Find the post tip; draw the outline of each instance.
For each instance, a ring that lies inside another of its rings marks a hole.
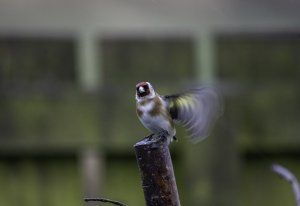
[[[146,137],[135,144],[134,147],[146,146],[152,147],[150,148],[158,147],[160,146],[168,143],[167,136],[164,132],[163,132],[156,134],[152,134]]]

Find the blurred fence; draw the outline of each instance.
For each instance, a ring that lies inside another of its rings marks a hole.
[[[152,82],[160,94],[167,94],[176,92],[185,85],[197,81],[199,66],[196,51],[195,38],[188,36],[184,37],[126,38],[119,37],[99,39],[97,45],[101,61],[99,67],[104,82],[92,92],[86,92],[79,81],[81,73],[77,64],[77,43],[75,38],[57,38],[8,37],[2,36],[0,40],[0,101],[1,107],[0,126],[1,130],[0,143],[0,205],[84,205],[83,196],[103,196],[122,201],[129,205],[143,205],[144,201],[132,145],[147,132],[137,120],[135,113],[134,87],[137,82],[146,80]],[[274,161],[284,164],[296,174],[300,174],[299,158],[300,158],[299,118],[300,92],[299,94],[300,43],[299,34],[269,34],[260,35],[254,34],[217,34],[214,39],[215,79],[220,83],[225,96],[225,115],[210,138],[198,145],[192,145],[184,137],[184,131],[178,130],[179,142],[171,145],[175,169],[182,205],[291,205],[295,203],[289,187],[270,172],[270,164]]]

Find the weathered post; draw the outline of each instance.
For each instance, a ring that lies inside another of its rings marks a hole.
[[[176,183],[172,162],[169,150],[168,141],[164,134],[160,134],[158,135],[154,135],[147,137],[141,141],[136,143],[134,146],[138,164],[140,170],[142,181],[142,185],[147,206],[180,206],[180,202],[178,193]]]

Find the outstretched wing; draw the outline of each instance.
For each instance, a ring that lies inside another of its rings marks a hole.
[[[203,88],[194,89],[182,94],[165,96],[164,97],[168,102],[169,107],[169,111],[174,121],[182,125],[186,128],[187,132],[193,143],[196,143],[208,136],[217,118],[221,115],[223,111],[223,107],[221,98],[219,94],[211,87],[201,87]]]

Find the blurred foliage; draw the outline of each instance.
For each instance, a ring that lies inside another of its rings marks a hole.
[[[268,34],[252,34],[245,35],[241,34],[242,35],[226,35],[222,36],[217,40],[218,50],[219,72],[221,77],[244,84],[264,85],[271,83],[283,84],[291,82],[298,83],[300,82],[300,61],[299,57],[300,47],[300,37],[296,34],[281,34]]]
[[[279,162],[299,177],[300,172],[299,161],[299,156],[298,158],[282,155],[277,155],[271,156],[261,155],[255,156],[251,155],[242,163],[242,171],[240,174],[241,181],[239,182],[239,186],[240,190],[238,194],[239,205],[247,206],[260,205],[295,205],[295,200],[293,192],[290,184],[286,181],[275,174],[270,172],[270,165],[275,162]]]
[[[234,83],[239,89],[239,94],[230,100],[228,104],[228,112],[234,119],[237,127],[239,138],[246,144],[260,145],[269,147],[273,145],[279,147],[284,145],[289,146],[300,143],[299,137],[300,133],[298,125],[300,124],[300,111],[298,107],[300,104],[300,96],[298,91],[300,84],[300,60],[298,55],[300,51],[300,38],[296,35],[239,35],[231,35],[233,36],[219,38],[218,43],[218,53],[220,77],[221,78]]]
[[[82,95],[70,92],[63,96],[54,98],[40,95],[36,95],[13,97],[6,100],[7,106],[7,111],[10,111],[10,121],[12,125],[10,127],[14,133],[7,137],[14,138],[27,138],[40,139],[44,141],[56,139],[82,139],[89,140],[98,138],[99,117],[97,101],[87,96]]]
[[[1,192],[0,197],[1,201],[1,205],[20,205],[29,206],[52,205],[82,205],[82,198],[80,194],[82,186],[80,181],[81,179],[78,172],[76,172],[77,167],[75,158],[63,157],[56,158],[50,157],[31,157],[21,156],[19,157],[10,157],[5,159],[1,158],[0,163],[0,170]]]
[[[134,89],[135,84],[141,81],[148,81],[155,84],[172,84],[177,85],[191,79],[195,71],[194,64],[193,45],[191,39],[187,38],[169,38],[161,39],[163,38],[153,39],[128,39],[106,39],[102,40],[101,45],[105,80],[106,84],[129,86]]]
[[[14,83],[15,85],[24,87],[35,82],[50,82],[54,83],[59,82],[64,82],[75,83],[75,49],[73,41],[71,39],[43,38],[36,38],[4,37],[0,37],[0,78],[3,85],[9,84],[10,90]]]
[[[232,90],[227,98],[226,115],[231,120],[236,141],[239,143],[239,168],[237,199],[239,205],[293,205],[295,201],[290,186],[275,175],[270,174],[270,165],[275,162],[279,162],[293,171],[296,175],[300,173],[299,160],[300,132],[299,128],[300,122],[300,109],[299,111],[300,99],[299,86],[300,80],[300,61],[299,57],[300,47],[300,39],[298,35],[288,34],[260,34],[253,35],[249,34],[239,35],[223,35],[218,38],[218,69],[220,77],[223,81],[232,86]]]

